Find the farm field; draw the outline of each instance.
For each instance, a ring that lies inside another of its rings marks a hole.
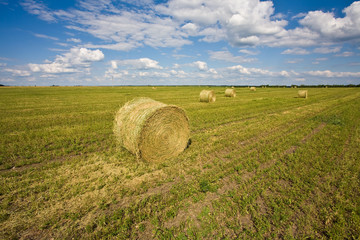
[[[228,98],[224,96],[225,87],[195,87],[188,87],[64,87],[0,87],[0,176],[0,239],[113,239],[265,239],[304,239],[359,239],[360,232],[360,88],[307,88],[310,96],[306,99],[296,97],[299,89],[283,88],[258,88],[255,93],[246,88],[236,88],[236,98]],[[123,104],[135,97],[148,97],[167,104],[177,105],[185,110],[190,121],[192,144],[178,157],[157,164],[144,162],[117,145],[113,131],[115,114]],[[217,99],[213,104],[199,102],[199,94],[202,89],[214,90]]]

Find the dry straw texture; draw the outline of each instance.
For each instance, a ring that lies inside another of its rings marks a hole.
[[[299,90],[298,93],[298,97],[301,98],[307,98],[308,96],[308,91],[306,90]]]
[[[176,106],[166,104],[147,98],[136,98],[128,102],[116,113],[114,132],[120,144],[138,157],[150,162],[160,162],[180,154],[187,146],[190,134],[189,123],[188,119],[184,110]]]
[[[225,96],[228,97],[236,97],[236,93],[235,89],[226,89],[225,92]]]
[[[250,91],[256,91],[256,87],[250,87]]]
[[[214,92],[215,91],[209,90],[202,90],[200,93],[200,102],[215,102],[216,100],[216,96]]]

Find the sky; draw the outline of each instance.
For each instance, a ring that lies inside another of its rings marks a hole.
[[[114,85],[296,85],[315,85],[360,84],[360,1],[336,0],[274,0],[270,1],[248,0],[63,0],[0,0],[0,84],[20,86],[43,86],[58,85],[62,86],[85,85],[95,86]]]

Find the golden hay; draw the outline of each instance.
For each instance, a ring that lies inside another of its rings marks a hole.
[[[214,92],[215,91],[209,90],[202,90],[200,93],[200,102],[215,102],[216,100],[216,96]]]
[[[307,98],[308,96],[308,91],[306,90],[299,90],[298,93],[298,97],[301,98]]]
[[[114,132],[119,144],[138,157],[150,162],[160,162],[180,154],[187,146],[189,139],[190,132],[189,125],[189,121],[184,110],[176,106],[166,104],[147,98],[135,98],[124,105],[117,113],[115,117],[115,121]]]
[[[256,91],[256,87],[250,87],[250,91]]]
[[[236,93],[235,89],[226,89],[225,92],[225,96],[228,97],[236,97]]]

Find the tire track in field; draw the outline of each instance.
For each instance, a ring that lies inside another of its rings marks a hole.
[[[297,121],[289,123],[287,121],[285,124],[281,123],[276,127],[269,131],[265,132],[261,132],[257,135],[242,141],[237,141],[237,147],[244,148],[251,146],[250,144],[260,141],[275,132],[278,132],[278,135],[280,135],[284,132],[289,135],[296,131],[304,125],[304,119],[300,118],[294,119]],[[302,112],[306,117],[306,119],[310,119],[315,116],[319,113],[324,113],[332,111],[337,107],[343,104],[338,104],[331,107],[331,109],[326,107],[315,112],[311,112],[310,114],[305,114],[308,112]],[[326,127],[321,124],[316,128],[308,135],[304,137],[301,141],[301,143],[304,143],[310,138],[324,127]],[[234,145],[233,143],[230,147],[226,147],[222,150],[214,154],[220,156],[232,153],[232,148]],[[310,107],[313,105],[308,105],[301,107],[297,108],[296,110],[302,109],[306,107]],[[289,151],[297,146],[293,146],[285,151]],[[291,130],[287,130],[288,127],[292,127]],[[250,153],[256,150],[249,150]],[[222,157],[223,161],[225,159]],[[291,112],[287,112],[287,114]],[[318,104],[320,103],[315,103]]]
[[[277,111],[271,111],[264,114],[264,113],[257,114],[250,117],[243,118],[236,120],[231,121],[217,124],[217,126],[213,127],[207,127],[194,130],[191,131],[192,134],[196,134],[201,133],[208,131],[216,131],[217,129],[229,126],[236,125],[236,124],[251,120],[255,119],[261,116],[271,116],[279,113],[278,109]],[[292,107],[285,108],[285,112],[287,110],[294,109],[293,107],[298,105],[296,104],[292,105],[290,106]],[[280,110],[283,111],[284,109]],[[307,105],[310,106],[312,105]]]
[[[191,203],[191,200],[187,200],[189,205],[187,209],[180,210],[176,217],[173,219],[164,223],[164,227],[168,228],[173,227],[178,227],[182,222],[189,221],[195,222],[200,221],[196,217],[201,211],[203,207],[211,207],[212,201],[218,200],[229,192],[235,190],[240,184],[231,180],[230,177],[225,177],[218,183],[223,186],[214,193],[208,192],[204,200],[200,202],[195,203]],[[249,183],[247,188],[249,192],[256,184],[259,181],[266,176],[266,170],[269,170],[273,167],[277,160],[273,159],[262,164],[256,169],[253,171],[248,172],[247,170],[241,172],[241,178],[243,181],[243,183]],[[309,134],[304,137],[300,142],[303,144],[310,140],[311,138],[323,129],[327,125],[324,123],[322,123],[317,127]],[[263,199],[259,198],[255,200],[259,207],[262,214],[265,214],[267,207]],[[242,222],[249,227],[254,226],[254,224],[250,214],[246,214],[248,215],[240,216],[241,219],[244,218],[247,220]],[[285,151],[279,156],[280,159],[287,155],[292,153],[288,150],[293,148],[293,146]],[[297,130],[303,125],[299,124],[296,128],[291,130],[287,132],[287,135],[290,135]],[[229,152],[222,152],[218,157],[225,160],[224,156]],[[277,129],[268,132],[265,137],[276,131]],[[245,155],[247,155],[256,150],[251,150]],[[259,170],[261,175],[257,174]],[[252,181],[256,178],[258,181]],[[268,140],[270,143],[271,139]]]
[[[219,185],[223,185],[214,193],[212,192],[207,192],[205,198],[201,202],[193,203],[190,198],[183,201],[189,205],[186,209],[181,209],[175,217],[175,218],[168,221],[162,225],[167,228],[174,227],[179,227],[181,223],[186,221],[190,221],[195,223],[195,225],[199,225],[199,221],[197,218],[198,214],[201,212],[203,207],[207,207],[212,208],[212,202],[218,200],[229,192],[234,190],[240,185],[229,178],[231,177],[225,177],[218,182]],[[249,183],[249,187],[251,187],[256,183],[251,183],[254,179],[258,170],[264,170],[272,168],[275,161],[272,160],[267,162],[267,165],[263,164],[266,168],[265,167],[254,170],[249,172],[245,170],[241,172],[241,177],[244,183]],[[246,226],[254,226],[249,214],[244,216],[239,217],[245,221],[240,221]],[[224,175],[232,174],[231,169],[234,167],[229,163],[227,167],[223,167],[227,170],[223,171]],[[303,126],[303,124],[299,124],[296,128],[294,128],[290,131],[283,130],[289,135],[291,134]],[[274,129],[261,137],[262,139],[267,137],[271,135],[271,133],[279,131],[278,129]],[[225,159],[225,155],[229,152],[222,152],[218,155],[221,159]],[[257,135],[255,140],[254,138],[253,141],[249,141],[246,143],[254,142],[260,138]],[[248,155],[255,150],[251,149],[244,156]],[[273,138],[269,137],[271,138],[266,141],[271,142]],[[283,135],[280,132],[279,135]]]
[[[225,177],[218,183],[223,186],[214,193],[208,191],[205,198],[202,202],[193,203],[189,200],[190,204],[187,209],[180,210],[176,217],[170,221],[164,222],[164,227],[168,228],[173,227],[178,227],[182,222],[189,221],[194,222],[199,225],[197,217],[201,212],[204,207],[212,208],[212,202],[218,200],[229,192],[235,190],[240,184],[230,179],[230,177]],[[247,192],[251,191],[254,187],[259,181],[267,175],[266,170],[270,170],[276,162],[276,158],[271,160],[259,166],[256,170],[248,172],[249,171],[242,171],[241,176],[243,183],[248,183]],[[305,143],[326,126],[326,123],[322,123],[310,133],[301,140],[301,143]],[[242,226],[251,227],[255,226],[250,214],[247,214],[239,217],[245,221],[240,221]],[[258,206],[260,210],[260,214],[265,214],[267,207],[263,199],[259,196],[255,201]],[[286,155],[290,154],[288,150],[285,150],[278,158],[282,158]],[[257,174],[258,170],[262,171],[261,175]],[[251,181],[255,179],[255,175],[258,180]],[[289,135],[295,131],[294,129]],[[302,126],[298,126],[299,129]]]
[[[319,125],[319,126],[315,128],[312,132],[303,138],[300,142],[302,144],[304,144],[308,141],[316,134],[324,128],[327,124],[323,122]],[[285,155],[294,153],[297,149],[299,146],[294,145],[292,146],[286,150],[285,150],[283,154]]]

